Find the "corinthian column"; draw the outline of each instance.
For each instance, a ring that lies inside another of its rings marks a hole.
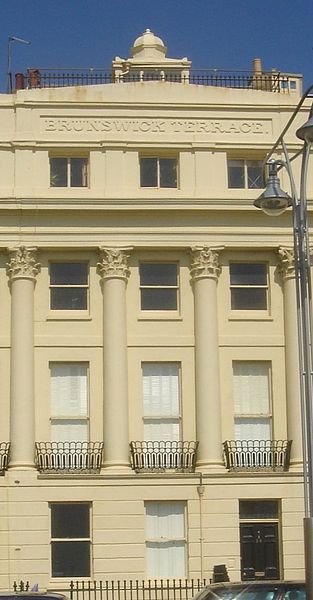
[[[285,340],[285,360],[286,382],[287,418],[288,439],[292,440],[291,461],[291,469],[300,468],[302,460],[301,408],[300,393],[300,378],[298,348],[297,309],[295,283],[295,276],[294,253],[293,249],[284,247],[280,247],[278,251],[280,261],[278,267],[283,280],[284,300],[284,318]]]
[[[34,332],[33,318],[35,280],[41,266],[36,261],[36,248],[29,248],[21,246],[9,249],[9,262],[7,266],[7,274],[9,278],[11,287],[11,390],[10,423],[11,455],[10,468],[34,468]]]
[[[192,248],[191,276],[194,288],[195,354],[196,396],[196,414],[197,436],[199,443],[199,448],[197,465],[198,469],[209,471],[221,470],[223,465],[222,456],[221,421],[220,395],[219,384],[219,353],[218,330],[217,291],[217,282],[220,271],[218,260],[219,248],[211,248],[205,246]]]
[[[101,278],[103,293],[103,340],[104,404],[104,467],[119,471],[129,469],[128,396],[127,353],[126,297],[126,287],[129,274],[127,261],[131,248],[114,249],[101,247],[100,252],[100,261],[98,265],[98,272]]]

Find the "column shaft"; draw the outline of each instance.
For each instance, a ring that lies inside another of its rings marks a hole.
[[[35,249],[20,248],[9,250],[11,259],[8,265],[8,274],[11,280],[11,387],[10,420],[11,455],[10,468],[34,468],[34,445],[35,441],[34,432],[35,427],[34,418],[35,411],[34,402],[34,328],[33,321],[35,277],[39,268],[34,259]]]
[[[298,347],[297,310],[295,283],[294,258],[293,250],[283,247],[279,248],[280,262],[280,271],[283,277],[284,295],[284,317],[285,339],[285,353],[286,387],[287,419],[287,429],[288,439],[292,440],[291,461],[291,468],[295,469],[301,467],[302,459],[301,407],[300,394],[300,377]]]
[[[199,448],[197,465],[200,470],[220,470],[223,464],[222,456],[220,388],[218,328],[217,293],[217,278],[220,270],[218,266],[218,254],[216,249],[205,248],[193,248],[193,261],[191,269],[194,285],[195,331],[195,363],[196,385],[196,412],[197,438],[199,442]]]
[[[101,248],[101,261],[98,265],[98,269],[102,278],[103,292],[103,366],[104,388],[104,467],[120,471],[130,469],[129,460],[128,397],[127,339],[126,306],[126,287],[128,274],[127,263],[126,265],[128,255],[125,249],[118,250]]]

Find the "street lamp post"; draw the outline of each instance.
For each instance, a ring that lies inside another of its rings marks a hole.
[[[262,209],[267,215],[281,215],[290,205],[292,209],[295,273],[297,304],[298,347],[299,353],[300,385],[302,437],[304,484],[304,519],[303,523],[306,591],[308,600],[313,600],[313,408],[312,404],[313,398],[312,309],[311,269],[307,210],[307,194],[306,189],[310,148],[313,141],[313,125],[312,108],[309,120],[297,130],[296,134],[304,143],[300,151],[290,158],[284,140],[284,136],[300,109],[304,101],[313,88],[313,84],[304,94],[282,133],[267,156],[268,175],[266,189],[254,203],[256,207]],[[291,164],[292,160],[301,155],[301,168],[300,191],[298,196]],[[281,189],[278,173],[281,168],[286,168],[290,182],[291,197]],[[278,160],[270,159],[279,145],[283,149],[284,160]]]

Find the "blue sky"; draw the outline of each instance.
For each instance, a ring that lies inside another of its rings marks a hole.
[[[30,46],[17,43],[12,44],[12,72],[25,72],[28,67],[110,67],[111,60],[117,55],[127,58],[130,54],[129,49],[135,39],[147,28],[163,39],[168,48],[168,56],[176,58],[187,56],[192,62],[194,68],[210,68],[214,67],[250,70],[253,57],[261,57],[264,68],[270,69],[274,67],[283,72],[303,73],[306,88],[313,82],[313,0],[0,0],[0,91],[5,91],[6,83],[8,35],[16,36],[31,41]]]

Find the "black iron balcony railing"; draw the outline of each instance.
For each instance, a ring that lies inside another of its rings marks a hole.
[[[35,463],[39,472],[82,472],[99,473],[103,460],[103,442],[37,442],[35,445]]]
[[[138,472],[149,471],[159,471],[174,470],[178,472],[192,472],[195,470],[197,447],[198,449],[198,442],[190,441],[131,441],[130,445],[131,465],[134,470]]]
[[[4,475],[5,472],[8,468],[10,457],[10,442],[0,442],[0,475]]]
[[[164,81],[178,83],[188,83],[209,86],[277,92],[290,92],[289,76],[275,71],[256,74],[250,71],[227,71],[220,69],[192,70],[179,72],[156,70],[131,70],[122,74],[117,71],[113,72],[107,69],[81,69],[73,68],[65,70],[37,68],[27,69],[27,74],[19,73],[15,74],[15,89],[56,87],[118,83],[124,83],[148,81]]]
[[[255,471],[259,470],[278,471],[285,471],[289,469],[291,447],[292,441],[276,440],[228,440],[223,443],[224,454],[226,467],[230,471],[239,470],[250,470]]]

